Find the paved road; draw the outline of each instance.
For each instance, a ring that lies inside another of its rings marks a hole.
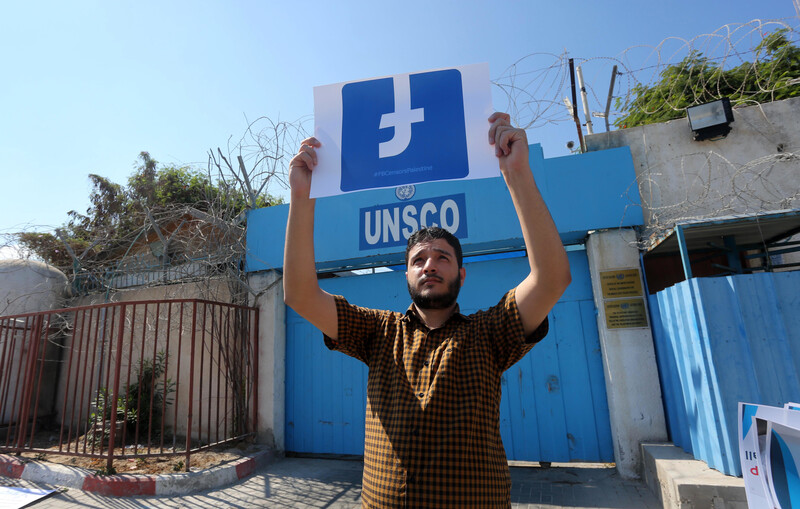
[[[310,508],[360,508],[361,473],[363,465],[358,461],[301,458],[285,458],[256,471],[253,475],[234,485],[205,491],[182,497],[135,497],[123,498],[107,497],[72,489],[60,492],[29,507],[33,509],[140,508],[202,508],[215,509],[268,507],[305,509]],[[613,466],[578,464],[568,464],[546,469],[535,467],[512,467],[512,504],[514,508],[532,508],[553,509],[571,507],[614,509],[658,509],[660,504],[641,482],[621,480]],[[0,477],[0,485],[39,487],[43,486]]]

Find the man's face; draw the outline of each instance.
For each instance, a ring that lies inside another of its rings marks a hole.
[[[464,280],[465,274],[463,267],[459,269],[454,249],[443,239],[436,239],[430,242],[422,242],[413,246],[409,252],[408,262],[406,275],[409,293],[416,306],[422,309],[446,309],[455,303]]]

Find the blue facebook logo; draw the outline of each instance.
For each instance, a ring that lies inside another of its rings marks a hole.
[[[396,186],[434,180],[462,178],[469,174],[461,74],[457,69],[444,70],[345,84],[342,89],[342,105],[341,190],[346,192],[370,188]]]

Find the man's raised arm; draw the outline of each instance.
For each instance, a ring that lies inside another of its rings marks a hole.
[[[319,286],[316,273],[313,236],[315,200],[310,199],[311,173],[317,162],[315,148],[321,145],[314,137],[304,140],[298,154],[290,161],[289,179],[291,190],[290,206],[286,232],[284,259],[284,277],[283,282],[285,303],[335,341],[338,335],[338,321],[335,301],[333,296],[322,290]]]
[[[489,142],[495,146],[495,152],[499,160],[500,168],[513,201],[522,231],[531,272],[516,288],[516,299],[526,336],[535,331],[561,296],[571,281],[568,259],[555,225],[535,183],[529,164],[529,151],[527,137],[524,130],[511,127],[509,114],[496,112],[490,117]]]

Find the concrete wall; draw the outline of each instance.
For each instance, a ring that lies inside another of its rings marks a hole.
[[[652,227],[665,226],[682,219],[714,217],[798,208],[800,203],[800,131],[797,127],[800,116],[800,97],[765,104],[734,109],[732,130],[726,138],[716,141],[694,141],[687,118],[656,124],[585,136],[588,150],[597,151],[626,146],[631,150],[644,213],[645,225]]]
[[[165,350],[167,336],[171,337],[167,372],[164,378],[179,379],[183,388],[178,394],[172,393],[173,400],[178,397],[177,402],[167,408],[164,418],[165,424],[181,436],[187,433],[186,424],[189,409],[187,387],[190,374],[188,368],[191,362],[193,352],[190,344],[192,311],[191,305],[186,305],[182,311],[176,306],[169,312],[164,305],[157,310],[153,305],[148,307],[146,322],[143,307],[137,307],[137,313],[134,319],[129,310],[123,332],[125,338],[135,337],[132,347],[123,351],[121,369],[122,376],[121,391],[126,384],[130,365],[130,381],[135,381],[136,370],[140,364],[142,344],[146,360],[152,357],[155,334],[158,328],[158,341],[156,351]],[[213,279],[191,283],[135,288],[103,294],[95,294],[71,299],[69,306],[74,307],[120,302],[185,299],[204,299],[225,302],[230,301],[230,292],[225,281]],[[203,387],[202,401],[204,405],[217,411],[217,401],[224,393],[226,381],[220,376],[218,395],[217,368],[226,361],[219,359],[219,344],[211,340],[210,323],[206,323],[206,336],[201,335],[202,321],[202,311],[198,310],[198,335],[194,352],[197,363],[194,378],[195,391],[193,399],[195,422],[193,426],[195,430],[201,394],[197,388],[202,381]],[[74,425],[85,422],[86,416],[72,413],[72,404],[77,401],[79,409],[94,398],[99,387],[105,386],[105,380],[85,381],[85,391],[74,390],[74,379],[69,385],[67,369],[61,369],[56,398],[56,407],[59,415],[67,408],[66,423],[72,419]],[[72,350],[74,338],[69,334],[64,340],[65,352]],[[90,325],[83,334],[89,338],[100,337]],[[206,361],[203,372],[198,368],[201,352]],[[112,344],[104,355],[115,355]],[[220,408],[220,415],[225,415],[231,408]],[[180,351],[177,347],[180,333],[182,337]],[[202,418],[205,427],[207,413]],[[79,321],[77,316],[74,320],[76,326]],[[213,366],[209,361],[210,355],[213,360]],[[90,321],[86,316],[80,320]],[[81,367],[76,360],[74,366]],[[87,372],[87,377],[93,373]]]
[[[114,291],[107,293],[100,293],[77,297],[70,299],[69,306],[82,306],[115,302],[127,302],[143,300],[199,299],[204,299],[230,303],[230,292],[225,281],[221,279],[208,278],[201,281],[177,284],[150,286],[137,287]]]
[[[275,270],[250,274],[249,285],[257,292],[263,292],[250,304],[259,308],[259,347],[258,442],[268,445],[278,451],[285,450],[284,440],[285,434],[285,376],[286,338],[285,315],[286,307],[283,302],[282,276]]]
[[[631,150],[647,234],[661,234],[678,222],[694,219],[709,219],[737,214],[752,214],[800,208],[800,132],[797,128],[800,115],[800,97],[782,101],[735,109],[732,130],[728,136],[716,141],[695,141],[686,118],[673,121],[586,136],[588,151],[599,151],[628,145]],[[617,466],[624,476],[640,470],[641,459],[638,444],[649,440],[662,441],[667,438],[651,329],[607,329],[601,287],[597,278],[599,271],[615,268],[639,267],[638,253],[634,247],[637,240],[632,232],[608,231],[590,234],[587,245],[598,314],[598,326],[605,364],[609,406]],[[784,256],[784,262],[797,261],[800,257],[796,253]]]
[[[608,270],[639,269],[639,254],[635,244],[636,236],[631,229],[591,232],[587,241],[587,250],[597,315],[598,332],[602,350],[611,428],[617,467],[622,476],[628,478],[638,477],[642,466],[640,443],[647,441],[667,441],[667,434],[652,334],[650,327],[636,328],[607,328],[604,301],[600,279],[600,272]]]
[[[44,263],[32,260],[0,260],[0,316],[6,316],[62,308],[69,291],[67,277],[57,269]]]
[[[66,276],[55,268],[41,262],[30,260],[0,260],[0,317],[62,308],[69,292],[69,288]],[[0,329],[0,351],[6,352],[4,356],[6,363],[0,370],[8,384],[3,390],[15,394],[21,392],[20,379],[20,368],[32,345],[28,339],[33,323],[9,320],[4,322],[5,327]],[[37,415],[47,415],[53,413],[60,351],[52,342],[40,342],[40,347],[45,347],[45,362],[41,382],[42,391],[38,403]],[[6,407],[0,418],[0,424],[8,424],[11,411]],[[13,351],[4,349],[14,344]],[[8,406],[14,399],[9,398]],[[11,370],[10,374],[5,370]]]

